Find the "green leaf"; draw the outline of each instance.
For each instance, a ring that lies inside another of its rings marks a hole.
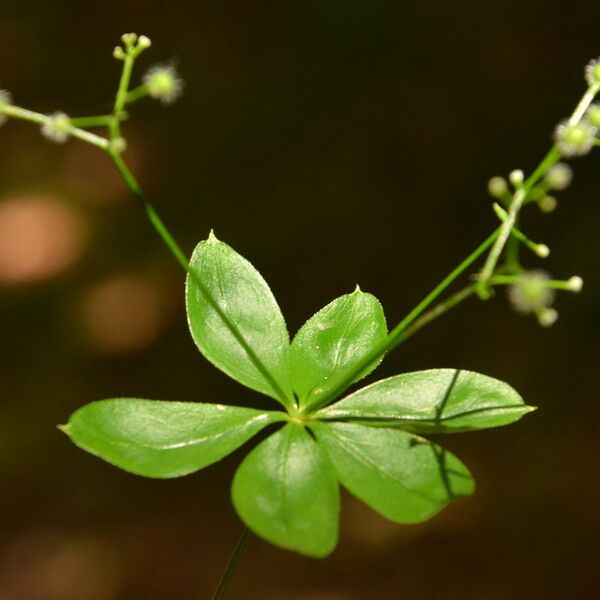
[[[319,411],[316,416],[321,419],[348,420],[376,425],[391,426],[419,433],[449,433],[488,428],[510,424],[535,408],[525,405],[520,395],[506,383],[474,372],[452,369],[435,369],[403,374],[376,382]]]
[[[204,356],[217,367],[234,379],[246,386],[279,400],[285,406],[290,406],[293,402],[292,398],[289,363],[289,338],[284,319],[273,295],[265,281],[252,265],[229,246],[219,240],[211,233],[209,239],[198,244],[191,258],[190,267],[192,274],[188,274],[186,289],[186,302],[189,326],[193,339]]]
[[[274,544],[312,557],[324,557],[330,553],[337,544],[339,512],[339,488],[331,465],[321,449],[303,427],[293,424],[289,424],[256,447],[244,460],[236,472],[232,486],[233,503],[240,517],[254,532]]]
[[[340,296],[311,317],[297,333],[291,345],[291,362],[293,386],[300,399],[300,406],[307,406],[318,400],[326,390],[326,383],[337,378],[352,369],[379,344],[386,338],[387,332],[385,317],[380,303],[373,295],[361,292],[358,288],[354,293]],[[382,360],[382,356],[365,369],[354,381],[360,380],[373,370]]]
[[[442,509],[451,499],[472,494],[474,490],[474,481],[466,468],[456,457],[428,441],[406,432],[383,428],[374,428],[358,424],[342,423],[316,423],[311,425],[319,443],[327,452],[335,468],[339,480],[350,492],[390,520],[401,523],[417,523],[430,518]]]
[[[179,477],[196,471],[218,461],[235,450],[267,425],[284,419],[283,413],[258,411],[253,409],[211,404],[172,402],[122,398],[93,402],[77,410],[63,429],[77,446],[127,471],[147,477],[162,478]]]

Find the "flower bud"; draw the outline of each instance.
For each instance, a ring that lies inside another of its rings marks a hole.
[[[555,197],[548,195],[543,196],[545,197],[540,198],[537,202],[539,209],[544,213],[550,213],[554,211],[557,207],[558,203]]]
[[[518,187],[523,184],[524,178],[524,173],[523,171],[519,169],[514,169],[509,175],[509,179],[513,186]]]
[[[560,191],[565,189],[570,185],[573,176],[573,172],[570,166],[564,163],[557,163],[549,169],[544,175],[544,179],[548,186],[552,189]]]
[[[508,297],[514,309],[518,312],[524,314],[533,313],[537,313],[551,306],[555,295],[554,291],[550,286],[550,279],[547,273],[537,270],[522,272],[517,278],[514,284],[508,287]]]
[[[138,37],[137,34],[133,33],[126,33],[121,36],[121,39],[126,48],[131,48],[136,42]]]
[[[541,326],[545,327],[549,327],[553,325],[557,321],[558,317],[558,313],[555,309],[551,308],[547,308],[542,310],[537,314],[538,322]]]
[[[138,40],[138,47],[145,49],[151,47],[152,43],[149,37],[145,36],[146,35],[141,35]]]
[[[503,177],[495,176],[490,179],[488,183],[488,191],[491,196],[499,199],[503,198],[508,191],[508,186],[506,181]]]
[[[559,150],[564,157],[571,157],[585,155],[591,150],[595,142],[597,130],[588,120],[583,120],[575,124],[570,124],[566,121],[562,122],[556,127],[554,137]]]
[[[550,254],[550,248],[545,244],[537,244],[535,247],[535,252],[538,257],[543,258],[547,258]]]
[[[116,46],[113,51],[113,57],[117,59],[118,60],[125,60],[126,56],[126,55],[122,47],[118,46]]]
[[[592,104],[588,109],[586,116],[590,123],[596,128],[600,128],[600,104]]]
[[[181,94],[183,90],[183,82],[179,77],[176,70],[173,66],[156,66],[150,69],[142,79],[147,87],[149,95],[159,100],[164,104],[169,104],[175,101]]]
[[[48,116],[46,122],[41,128],[42,134],[50,140],[56,143],[64,143],[69,136],[71,127],[69,116],[62,112],[57,112]]]
[[[577,293],[581,292],[581,291],[583,287],[583,280],[581,277],[577,276],[572,276],[567,282],[570,291]]]

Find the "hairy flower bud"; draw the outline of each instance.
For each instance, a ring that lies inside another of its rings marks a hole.
[[[549,195],[545,195],[537,201],[538,206],[540,210],[544,213],[550,213],[554,211],[557,207],[558,203],[555,197]]]
[[[149,95],[159,100],[164,104],[169,104],[178,99],[183,90],[183,82],[179,77],[175,68],[170,65],[165,66],[156,66],[150,69],[142,79],[147,87]]]
[[[573,172],[570,166],[564,163],[558,163],[553,166],[545,173],[544,178],[545,181],[550,188],[560,191],[565,189],[570,185],[573,176]]]
[[[549,285],[550,279],[546,272],[538,270],[534,270],[521,273],[513,285],[509,286],[508,291],[509,300],[516,311],[523,314],[533,313],[537,313],[551,306],[555,296],[554,291]]]
[[[551,308],[547,308],[542,310],[537,314],[538,322],[541,326],[545,327],[549,327],[553,325],[557,321],[558,317],[558,313],[555,309]]]
[[[70,131],[70,119],[64,112],[57,112],[55,114],[49,115],[46,122],[41,128],[42,134],[50,140],[56,143],[63,143],[68,139]]]
[[[575,124],[570,124],[566,121],[559,124],[555,130],[555,140],[561,154],[566,157],[571,157],[585,155],[591,150],[595,142],[597,130],[588,120],[583,120]]]
[[[488,191],[491,196],[499,199],[503,198],[508,191],[508,186],[506,181],[503,177],[495,176],[490,179],[488,183]]]
[[[587,118],[591,124],[597,128],[600,128],[600,105],[596,103],[591,105],[588,109],[586,114]]]

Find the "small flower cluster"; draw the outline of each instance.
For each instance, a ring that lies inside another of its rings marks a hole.
[[[527,197],[528,199],[536,202],[540,210],[545,213],[553,212],[556,208],[558,204],[556,197],[549,193],[553,191],[562,191],[568,188],[572,181],[573,177],[573,172],[570,166],[565,163],[559,162],[548,169],[544,175],[543,181],[530,190]],[[508,181],[499,175],[491,178],[488,183],[488,191],[491,196],[500,200],[505,206],[509,206],[512,200],[513,192],[508,185],[509,181],[516,190],[524,185],[524,175],[522,170],[514,170],[509,174]]]
[[[562,156],[566,158],[571,158],[588,154],[597,143],[600,126],[600,104],[591,104],[581,119],[573,121],[567,120],[560,123],[556,128],[554,134],[555,142]],[[585,70],[585,77],[590,89],[590,93],[595,96],[600,90],[600,58],[590,61]]]
[[[113,51],[113,56],[119,60],[126,60],[128,56],[134,58],[135,58],[152,45],[150,38],[144,35],[139,36],[134,33],[127,33],[120,36],[124,47],[116,46]]]

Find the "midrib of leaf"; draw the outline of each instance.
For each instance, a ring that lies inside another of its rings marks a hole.
[[[287,512],[285,509],[286,496],[285,489],[285,483],[287,476],[287,466],[290,443],[289,434],[284,437],[285,445],[283,455],[283,459],[280,465],[280,475],[282,483],[280,497],[282,520],[283,526],[287,536],[290,531],[289,521],[287,517]]]
[[[345,416],[343,415],[319,415],[319,418],[324,421],[359,421],[380,422],[384,423],[389,422],[399,422],[440,423],[480,413],[501,412],[508,410],[522,410],[526,413],[536,409],[534,407],[522,404],[499,407],[479,408],[466,411],[445,416],[426,418],[413,417],[409,416],[405,417],[389,417],[367,416],[363,417],[352,415]]]
[[[88,432],[91,431],[94,437],[99,440],[123,448],[142,448],[150,450],[174,450],[203,443],[209,441],[215,441],[233,434],[238,430],[254,424],[256,421],[265,420],[273,422],[274,417],[270,415],[258,415],[235,429],[231,428],[215,434],[195,438],[174,444],[157,444],[153,445],[145,442],[134,442],[118,437],[113,437],[104,433],[98,433],[98,430],[85,428]],[[67,434],[73,428],[70,424],[66,426]]]
[[[213,297],[201,281],[199,275],[192,266],[188,264],[188,272],[207,301],[225,324],[242,347],[252,363],[265,379],[284,406],[288,407],[293,405],[293,400],[291,400],[246,340],[241,332],[235,324],[221,308]],[[220,282],[221,274],[220,261],[217,261],[218,266],[217,271]]]

